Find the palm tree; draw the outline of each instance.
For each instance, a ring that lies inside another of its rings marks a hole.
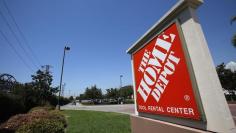
[[[232,43],[235,48],[236,46],[236,33],[235,33],[232,38]],[[236,16],[232,17],[231,22],[231,26],[235,20],[236,22]]]

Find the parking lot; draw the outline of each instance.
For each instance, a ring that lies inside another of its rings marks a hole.
[[[91,110],[98,111],[111,112],[115,112],[129,114],[134,114],[134,104],[122,104],[106,105],[83,105],[79,103],[78,103],[75,105],[69,104],[61,107],[62,110]]]

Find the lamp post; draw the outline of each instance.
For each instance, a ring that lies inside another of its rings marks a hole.
[[[122,87],[122,79],[123,75],[120,75],[120,90]],[[118,99],[118,104],[123,104],[122,99],[120,96]]]
[[[122,79],[123,75],[120,75],[120,89],[122,86]]]
[[[65,52],[70,50],[70,47],[65,46],[64,48],[63,57],[62,66],[61,73],[60,82],[59,93],[58,100],[58,104],[57,107],[59,111],[60,109],[60,98],[61,92],[62,82],[63,72],[64,66]]]

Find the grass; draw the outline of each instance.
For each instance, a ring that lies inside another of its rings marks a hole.
[[[129,115],[121,114],[117,113],[105,112],[92,111],[74,110],[65,110],[67,111],[63,111],[63,112],[66,116],[68,122],[68,126],[66,130],[67,133],[131,133],[130,123],[130,119]]]

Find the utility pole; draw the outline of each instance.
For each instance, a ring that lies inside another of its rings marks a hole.
[[[122,87],[122,79],[123,75],[120,75],[120,90]],[[119,97],[118,100],[118,104],[121,104],[122,100],[121,102],[121,97]]]
[[[52,66],[50,65],[44,65],[42,66],[41,67],[43,72],[44,70],[44,73],[52,73],[50,72],[50,68],[52,68]]]
[[[50,68],[52,68],[52,66],[50,65],[45,65],[41,66],[41,68],[42,72],[46,75],[49,75],[51,73]],[[49,82],[47,82],[47,85],[49,85]]]
[[[123,75],[120,75],[120,89],[122,86],[122,79]]]

